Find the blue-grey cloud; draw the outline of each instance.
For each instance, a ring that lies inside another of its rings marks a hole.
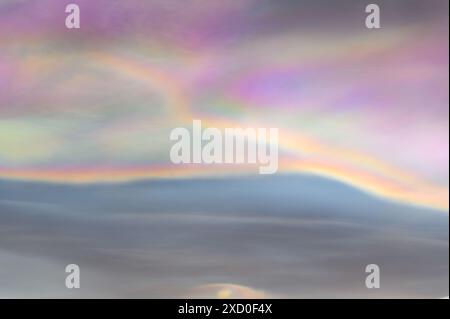
[[[127,184],[74,186],[4,181],[0,182],[0,296],[41,297],[184,297],[193,287],[215,283],[230,283],[251,287],[275,297],[441,297],[448,294],[448,213],[388,203],[341,184],[312,176],[263,176],[220,180],[184,180],[140,182]],[[82,270],[82,289],[75,291],[66,289],[64,285],[64,266],[71,263],[78,263]],[[381,269],[381,289],[371,291],[365,287],[365,265],[377,263]]]

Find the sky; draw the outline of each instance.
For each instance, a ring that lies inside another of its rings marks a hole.
[[[103,284],[123,273],[114,289],[117,296],[194,296],[225,291],[245,296],[249,294],[290,297],[321,296],[436,296],[434,291],[448,295],[449,113],[449,83],[448,2],[443,0],[421,1],[376,1],[381,8],[381,29],[366,29],[364,1],[221,0],[75,1],[81,8],[81,29],[65,28],[65,2],[53,0],[0,0],[0,265],[0,296],[16,295],[71,296],[52,276],[74,254],[100,282],[82,292],[87,296],[110,296]],[[225,165],[173,165],[170,160],[170,131],[177,127],[191,128],[193,119],[200,119],[205,127],[275,127],[279,129],[279,173],[266,179],[257,176],[257,167]],[[345,272],[365,262],[364,254],[384,261],[392,270],[392,287],[374,294],[362,288],[354,289],[358,273]],[[44,289],[21,279],[16,266],[29,260],[37,263],[50,284]],[[238,236],[254,250],[254,259],[247,259],[234,237],[226,241],[226,232]],[[257,260],[268,261],[261,270],[273,279],[249,273]],[[412,275],[429,282],[430,290],[418,286]],[[324,282],[332,268],[336,273],[329,286]],[[430,262],[410,267],[409,263],[416,258]],[[122,229],[123,243],[110,238]],[[405,252],[401,259],[395,257],[395,248]],[[174,236],[165,237],[157,232],[165,229]],[[153,253],[160,261],[152,269]],[[224,205],[237,195],[235,205]],[[87,250],[98,245],[102,253]],[[337,247],[332,246],[336,238],[343,239]],[[141,280],[142,276],[152,277],[147,284]],[[346,284],[336,279],[340,277],[349,279]],[[285,238],[276,232],[286,230]],[[219,244],[224,254],[216,253]],[[212,245],[198,250],[206,242]]]

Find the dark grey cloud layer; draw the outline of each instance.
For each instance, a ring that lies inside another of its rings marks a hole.
[[[448,213],[395,204],[372,197],[339,183],[311,176],[259,176],[230,179],[154,181],[115,185],[74,186],[0,181],[0,297],[184,297],[195,286],[213,283],[232,283],[254,288],[274,297],[440,297],[448,295],[449,260]],[[80,290],[69,290],[64,287],[65,264],[78,263],[82,271]],[[375,263],[381,267],[381,289],[371,291],[365,287],[365,265]]]

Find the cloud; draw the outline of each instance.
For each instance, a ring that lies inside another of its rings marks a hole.
[[[6,266],[2,268],[3,280],[7,279],[9,288],[19,295],[30,296],[23,288],[24,273],[16,265],[22,259],[37,259],[48,266],[30,268],[25,276],[37,278],[26,285],[37,297],[41,293],[47,296],[68,296],[65,287],[51,284],[61,279],[65,265],[72,263],[79,264],[82,272],[82,290],[72,293],[70,297],[182,297],[188,295],[226,293],[215,286],[199,291],[192,288],[217,283],[236,283],[255,292],[278,298],[349,297],[373,298],[382,297],[437,297],[448,294],[448,214],[385,202],[338,183],[310,176],[273,176],[267,177],[165,181],[156,181],[111,185],[107,184],[76,186],[13,182],[0,182],[0,261]],[[365,265],[377,263],[382,271],[381,289],[377,291],[365,289]],[[232,290],[231,295],[245,294],[246,290]],[[328,194],[326,201],[322,194]]]

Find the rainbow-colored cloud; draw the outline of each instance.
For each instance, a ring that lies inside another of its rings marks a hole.
[[[382,29],[375,31],[366,30],[361,23],[362,6],[342,3],[354,20],[337,15],[326,23],[313,23],[314,19],[324,21],[328,11],[310,4],[284,2],[265,7],[254,1],[187,2],[167,1],[77,1],[82,10],[82,29],[73,31],[64,27],[64,5],[61,1],[4,1],[0,3],[0,178],[72,183],[116,182],[150,178],[165,178],[252,173],[245,168],[197,166],[174,167],[169,160],[169,132],[173,127],[191,125],[193,119],[200,119],[208,125],[221,128],[239,126],[280,128],[280,171],[288,173],[312,173],[336,179],[389,199],[448,210],[448,74],[442,70],[448,69],[448,18],[436,9],[442,4],[438,1],[429,3],[422,19],[399,20],[387,15]],[[306,11],[311,12],[311,18],[301,14]]]

